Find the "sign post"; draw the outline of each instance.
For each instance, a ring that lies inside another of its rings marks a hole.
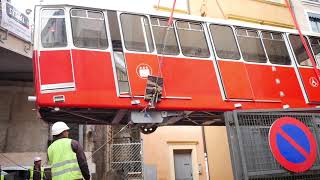
[[[311,168],[316,160],[317,152],[317,147],[315,139],[312,133],[308,127],[304,123],[294,118],[288,117],[284,117],[276,120],[272,125],[269,132],[269,143],[271,151],[275,159],[286,169],[293,172],[298,173],[303,172]]]

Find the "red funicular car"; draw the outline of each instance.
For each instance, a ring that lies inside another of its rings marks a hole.
[[[124,124],[128,122],[154,124],[161,123],[165,125],[181,124],[186,125],[223,125],[223,112],[238,109],[310,108],[316,108],[320,101],[320,91],[319,80],[298,34],[295,30],[213,19],[183,15],[175,15],[173,25],[167,26],[168,17],[164,14],[147,14],[65,5],[42,5],[35,8],[34,71],[36,90],[36,101],[42,118],[48,121],[63,120],[69,122],[115,124]],[[305,37],[316,60],[320,60],[320,37],[307,33]]]

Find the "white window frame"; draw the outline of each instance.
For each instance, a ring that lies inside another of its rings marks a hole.
[[[320,31],[318,32],[314,32],[312,28],[311,22],[309,18],[309,13],[318,14],[320,17],[320,11],[316,11],[308,9],[304,10],[306,20],[308,23],[308,31],[311,32],[316,33],[320,33]],[[319,3],[317,7],[320,9],[320,0]]]

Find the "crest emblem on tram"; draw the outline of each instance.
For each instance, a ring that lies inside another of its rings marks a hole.
[[[311,86],[316,88],[317,87],[319,86],[319,80],[314,77],[310,77],[309,80],[309,82]]]
[[[150,75],[152,74],[152,70],[151,66],[150,66],[146,64],[139,64],[136,69],[137,74],[140,78],[145,79]]]

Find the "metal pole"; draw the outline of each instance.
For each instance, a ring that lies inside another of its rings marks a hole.
[[[207,148],[206,144],[205,131],[204,126],[201,126],[202,133],[202,137],[204,150],[205,166],[206,170],[206,179],[209,180],[210,180],[209,167],[208,159]]]

